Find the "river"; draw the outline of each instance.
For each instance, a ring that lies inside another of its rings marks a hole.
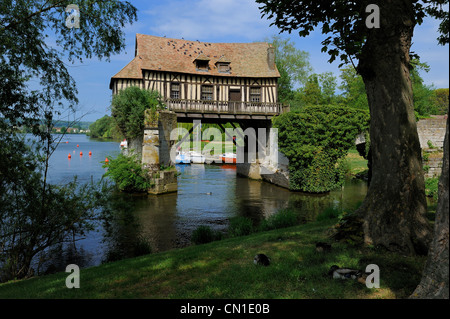
[[[226,232],[229,218],[237,215],[250,217],[257,222],[283,208],[291,207],[301,214],[303,222],[313,221],[319,212],[330,206],[346,209],[353,209],[357,203],[362,201],[367,191],[367,184],[359,180],[347,180],[342,188],[323,195],[312,195],[293,192],[271,184],[237,176],[234,165],[209,165],[194,164],[190,165],[177,165],[177,169],[181,174],[178,178],[178,193],[155,196],[120,194],[116,196],[116,206],[122,221],[105,228],[99,224],[97,230],[90,233],[76,244],[77,250],[84,254],[82,266],[91,266],[101,264],[105,259],[113,260],[121,258],[118,254],[128,251],[136,251],[136,243],[146,243],[153,253],[189,245],[192,231],[201,225],[206,225],[215,230]],[[66,135],[50,159],[49,182],[60,184],[70,182],[76,174],[80,183],[100,180],[106,169],[101,166],[107,155],[115,156],[120,152],[119,143],[90,138],[84,135]]]

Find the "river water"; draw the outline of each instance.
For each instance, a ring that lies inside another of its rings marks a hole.
[[[359,180],[348,180],[342,188],[323,195],[314,195],[292,192],[271,184],[237,176],[234,165],[209,165],[194,164],[190,165],[177,165],[177,169],[181,174],[178,178],[178,193],[155,196],[120,194],[116,196],[115,202],[120,220],[106,228],[99,223],[97,230],[90,233],[76,244],[77,250],[82,251],[84,255],[83,266],[99,265],[102,261],[120,259],[117,255],[126,251],[136,251],[136,243],[145,242],[152,252],[162,251],[189,245],[192,231],[201,225],[206,225],[215,230],[226,232],[229,218],[237,215],[249,217],[258,222],[280,209],[289,207],[298,211],[301,215],[304,222],[315,220],[317,213],[331,206],[347,209],[352,209],[363,200],[367,191],[367,183]],[[119,143],[90,138],[84,135],[66,135],[50,159],[49,182],[63,184],[71,181],[76,174],[80,183],[100,180],[106,170],[101,163],[108,156],[115,156],[120,153]]]

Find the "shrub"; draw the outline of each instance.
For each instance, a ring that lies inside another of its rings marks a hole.
[[[109,163],[102,166],[108,169],[104,176],[112,178],[120,191],[129,192],[146,192],[152,185],[152,181],[146,169],[143,168],[136,154],[129,156],[122,154],[120,154],[114,159],[108,157]]]
[[[253,222],[250,218],[241,216],[238,216],[230,218],[229,222],[230,222],[229,226],[228,231],[229,236],[233,237],[238,236],[243,236],[251,234],[254,231],[254,227]]]
[[[343,161],[349,149],[354,146],[355,137],[362,132],[367,132],[369,125],[369,115],[368,111],[339,106],[322,105],[304,107],[298,112],[285,113],[273,118],[273,124],[278,130],[278,139],[280,150],[289,159],[290,185],[291,190],[295,190],[318,193],[329,191],[342,185],[346,167]]]
[[[427,196],[431,197],[436,200],[438,199],[438,191],[439,177],[435,177],[431,178],[427,178],[425,181],[425,192]]]
[[[298,213],[293,210],[289,209],[281,209],[269,217],[261,223],[259,227],[261,231],[283,228],[294,226],[298,224]]]
[[[191,241],[195,244],[203,244],[222,239],[222,234],[218,231],[213,231],[209,226],[201,225],[194,230],[191,237]]]
[[[325,210],[318,214],[317,219],[317,221],[322,221],[322,220],[338,218],[340,216],[341,212],[340,210],[334,207],[329,207],[325,209]]]

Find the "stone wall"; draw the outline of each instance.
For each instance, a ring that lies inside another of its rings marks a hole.
[[[436,147],[442,149],[444,144],[444,140],[446,127],[446,119],[447,115],[439,116],[435,115],[430,118],[422,119],[417,122],[417,128],[419,136],[421,148],[425,149],[429,148],[428,141],[430,141]]]
[[[417,126],[421,147],[423,151],[423,165],[427,168],[424,173],[426,178],[435,177],[441,175],[443,158],[443,150],[446,127],[446,121],[447,115],[441,116],[436,115],[426,119],[422,119],[417,122]],[[431,148],[428,142],[430,141],[432,147]]]
[[[142,163],[144,167],[148,169],[154,184],[147,192],[151,194],[161,194],[177,191],[177,171],[172,160],[170,155],[172,147],[175,141],[171,139],[171,131],[177,127],[177,117],[175,113],[170,111],[156,111],[146,110],[145,115],[144,129],[142,147]],[[168,169],[168,167],[173,167]]]
[[[428,178],[440,176],[442,171],[443,157],[443,150],[425,149],[423,150],[424,158],[423,163],[424,167],[426,167],[424,174],[425,177]]]

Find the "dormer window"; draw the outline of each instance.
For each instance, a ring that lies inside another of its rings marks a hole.
[[[216,63],[216,65],[218,72],[223,73],[230,73],[231,67],[230,69],[230,65],[231,61],[224,55],[222,55]]]
[[[229,63],[218,63],[217,66],[219,72],[222,73],[229,73],[230,71],[230,67]]]
[[[204,71],[208,72],[209,70],[209,58],[203,54],[200,54],[194,61],[194,62],[196,65],[196,70],[199,71]]]
[[[209,61],[196,61],[196,66],[197,70],[202,71],[208,71]]]

